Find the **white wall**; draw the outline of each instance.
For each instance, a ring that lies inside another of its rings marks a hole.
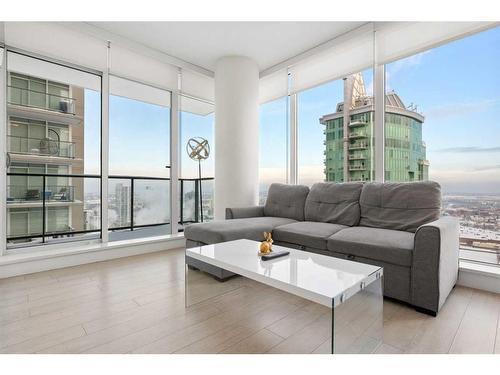
[[[225,219],[225,207],[251,206],[257,204],[258,194],[259,124],[259,70],[257,64],[249,58],[236,56],[222,57],[216,64],[215,83],[215,219]]]

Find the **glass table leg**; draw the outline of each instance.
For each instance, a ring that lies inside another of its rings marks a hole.
[[[352,353],[356,354],[371,353],[381,344],[383,332],[383,276],[380,276],[346,301],[337,306],[332,308],[331,316],[332,324],[331,353]]]

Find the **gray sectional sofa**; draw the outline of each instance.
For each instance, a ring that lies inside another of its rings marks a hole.
[[[272,184],[269,189],[266,205],[261,206],[226,209],[226,220],[189,225],[185,230],[186,246],[191,247],[240,239],[262,240],[262,231],[272,231],[275,244],[303,250],[376,265],[384,266],[384,295],[411,304],[419,311],[436,316],[456,282],[458,273],[458,251],[459,245],[458,220],[450,217],[440,217],[441,199],[440,185],[434,182],[384,183],[317,183],[311,187],[296,185]],[[187,262],[191,267],[208,272],[221,279],[232,276],[229,272],[206,265],[188,257]]]

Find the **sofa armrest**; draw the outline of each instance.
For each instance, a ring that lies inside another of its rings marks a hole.
[[[264,216],[264,206],[253,206],[249,207],[226,208],[226,219],[236,219],[243,218],[260,217]]]
[[[445,301],[447,297],[456,283],[458,275],[459,257],[459,222],[457,218],[447,216],[427,224],[420,226],[415,233],[415,240],[411,274],[411,301],[414,306],[437,313]]]

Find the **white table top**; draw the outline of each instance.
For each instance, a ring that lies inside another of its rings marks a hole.
[[[273,251],[286,250],[291,253],[287,256],[266,261],[262,261],[258,255],[260,242],[248,240],[237,240],[216,244],[186,249],[186,255],[257,281],[297,295],[329,307],[334,307],[344,301],[375,280],[383,274],[383,269],[380,267],[318,254],[273,245]]]

